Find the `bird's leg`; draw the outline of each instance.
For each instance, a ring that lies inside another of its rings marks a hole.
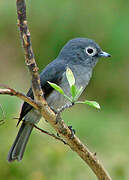
[[[73,139],[75,134],[75,129],[72,128],[72,126],[68,126],[68,128],[69,128],[71,132],[71,136],[70,139]]]
[[[64,111],[64,110],[69,108],[73,106],[75,103],[73,102],[69,104],[66,104],[56,111],[58,111],[60,113]]]
[[[61,117],[60,116],[61,114],[64,110],[69,108],[73,106],[74,104],[74,102],[70,104],[66,104],[59,109],[55,110],[52,106],[51,109],[55,112],[56,116],[56,124],[60,121]]]
[[[56,115],[56,125],[61,119],[61,115],[62,114],[58,113]]]
[[[71,107],[75,104],[73,103],[69,104],[66,104],[59,109],[55,110],[52,106],[51,109],[55,112],[56,116],[56,125],[61,119],[61,112],[62,112],[66,109]],[[69,130],[70,128],[71,133],[71,137],[69,138],[73,139],[74,137],[75,131],[76,130],[71,127],[73,126],[68,126]],[[57,132],[57,136],[60,137],[58,133]]]
[[[57,116],[56,123],[58,123],[60,119],[57,119],[60,117],[60,113],[64,111],[64,110],[73,106],[74,104],[74,102],[70,104],[65,104],[65,105],[60,108],[62,109],[58,109],[58,112],[59,116]],[[71,127],[73,126],[68,126],[69,130],[70,128],[71,133],[71,137],[69,138],[73,139],[74,137],[75,131],[76,130]]]
[[[61,118],[60,115],[61,112],[57,109],[56,111],[53,107],[49,107],[52,109],[52,112],[53,110],[56,115],[56,125],[60,120]]]

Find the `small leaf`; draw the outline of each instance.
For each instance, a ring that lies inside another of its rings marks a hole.
[[[76,95],[74,99],[76,102],[77,100],[82,93],[83,89],[82,85],[79,90],[77,89]]]
[[[69,97],[65,94],[64,93],[64,97],[67,99],[72,103],[73,101],[73,99]]]
[[[54,83],[52,83],[48,81],[47,81],[50,85],[52,87],[61,94],[64,95],[64,92],[62,88]]]
[[[62,88],[54,83],[52,83],[48,81],[47,81],[50,85],[52,87],[61,94],[67,99],[71,102],[72,102],[72,99],[66,95],[65,94]]]
[[[73,99],[76,97],[77,93],[77,89],[75,85],[72,85],[70,89],[72,97],[73,97]]]
[[[98,109],[100,109],[100,107],[99,103],[98,103],[95,101],[90,101],[86,100],[85,102],[84,100],[84,103],[89,105]]]
[[[95,108],[100,109],[100,105],[95,101],[91,101],[85,100],[87,101],[77,101],[76,104],[86,104]]]
[[[66,76],[69,83],[70,87],[73,87],[71,86],[75,84],[75,80],[72,70],[68,67],[67,67],[66,72]]]

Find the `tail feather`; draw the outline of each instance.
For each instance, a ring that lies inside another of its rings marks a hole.
[[[31,124],[23,122],[20,128],[16,138],[9,152],[7,159],[10,163],[11,162],[15,160],[21,161],[20,160],[22,159],[25,149],[27,143],[30,135],[33,128],[33,126]]]

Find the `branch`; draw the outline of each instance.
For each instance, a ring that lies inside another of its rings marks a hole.
[[[58,140],[62,142],[66,145],[67,144],[64,140],[52,133],[50,133],[38,127],[34,124],[32,124],[34,127],[43,133],[44,133],[52,137],[53,137]]]
[[[22,93],[21,93],[17,91],[16,91],[13,89],[5,85],[0,85],[0,87],[4,87],[4,89],[0,89],[0,94],[9,95],[18,97],[22,100],[26,102],[32,106],[36,109],[39,109],[39,105],[32,99],[29,97],[28,97]]]
[[[74,136],[73,140],[72,138],[71,140],[71,132],[67,126],[65,124],[63,120],[59,121],[59,122],[57,125],[55,122],[56,119],[52,119],[53,116],[49,117],[45,116],[47,121],[49,121],[49,122],[58,133],[62,135],[62,137],[66,140],[61,139],[56,136],[45,131],[39,128],[35,125],[33,125],[34,127],[42,132],[47,134],[61,141],[65,144],[69,145],[69,146],[73,151],[77,152],[78,155],[88,164],[95,173],[98,178],[98,179],[103,180],[101,179],[107,180],[111,180],[111,179],[108,174],[100,163],[97,159],[95,154],[90,152],[86,146],[80,141],[78,137]],[[0,86],[7,88],[5,89],[0,89],[0,94],[9,95],[18,97],[22,100],[27,102],[27,103],[31,105],[38,110],[40,110],[40,111],[44,118],[44,113],[43,109],[39,109],[42,107],[39,107],[37,103],[30,98],[26,96],[22,93],[18,92],[13,89],[8,87],[9,86],[1,85]]]
[[[40,82],[40,78],[38,72],[38,68],[35,59],[31,43],[30,34],[27,24],[26,13],[26,7],[25,0],[17,0],[16,2],[17,6],[18,24],[20,31],[21,38],[25,54],[25,58],[26,64],[28,67],[31,74],[32,80],[32,88],[35,100],[40,103],[42,104],[46,104],[46,102],[43,97],[42,99],[43,93],[43,92],[41,88]]]
[[[65,140],[72,150],[76,152],[91,168],[99,179],[102,180],[111,180],[110,176],[108,174],[94,154],[90,152],[86,146],[80,141],[78,137],[74,136],[73,140],[72,138],[71,140],[71,132],[69,128],[67,127],[62,119],[56,124],[56,117],[55,113],[51,110],[44,98],[42,98],[43,94],[40,84],[40,80],[38,72],[38,68],[35,61],[30,38],[30,33],[27,25],[26,14],[26,7],[25,0],[17,0],[17,9],[18,21],[18,25],[20,29],[21,38],[23,45],[25,54],[26,64],[28,67],[32,77],[32,87],[34,95],[34,97],[36,101],[41,106],[37,109],[41,112],[42,115],[51,125]]]
[[[34,100],[29,97],[28,97],[22,93],[19,92],[14,90],[14,89],[7,87],[9,86],[4,85],[0,85],[1,86],[7,89],[0,89],[0,94],[8,95],[13,96],[19,97],[20,99],[26,102],[32,106],[36,109],[39,110],[40,107],[38,105]],[[52,137],[53,137],[58,140],[64,143],[65,144],[67,144],[64,140],[52,133],[50,133],[38,127],[34,124],[32,124],[34,127],[43,133],[44,133]],[[5,115],[3,110],[1,106],[0,107],[3,114],[3,119],[5,119]],[[0,120],[0,125],[3,124],[4,120]]]
[[[0,125],[4,124],[5,122],[5,114],[3,109],[1,105],[0,104],[0,108],[2,113],[3,118],[0,120]]]

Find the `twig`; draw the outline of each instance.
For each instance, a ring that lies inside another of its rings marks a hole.
[[[38,127],[34,124],[32,124],[34,127],[43,133],[44,133],[52,137],[53,137],[58,140],[62,142],[66,145],[67,143],[61,138],[52,133],[49,133],[49,132],[42,129]]]
[[[71,132],[67,126],[65,124],[63,120],[60,120],[56,125],[56,117],[55,113],[51,110],[44,98],[42,98],[43,93],[40,84],[40,80],[38,72],[38,68],[35,61],[31,43],[30,38],[30,33],[28,29],[26,17],[26,7],[25,0],[17,0],[17,7],[18,21],[18,25],[20,29],[21,38],[23,45],[25,53],[25,55],[26,63],[28,67],[32,77],[32,87],[34,95],[36,102],[42,106],[38,107],[42,115],[52,126],[65,140],[72,150],[76,152],[91,168],[99,179],[102,180],[111,180],[110,176],[108,174],[99,161],[94,154],[90,152],[84,144],[80,141],[78,137],[74,136],[73,140],[72,138],[71,140]],[[31,102],[26,99],[26,101],[34,107],[35,107],[35,103],[32,105]],[[23,97],[19,95],[19,98],[23,99]],[[7,91],[4,93],[7,94]]]
[[[0,125],[4,123],[5,123],[5,114],[3,109],[1,105],[0,104],[0,108],[2,113],[3,118],[0,120]]]
[[[0,85],[0,87],[4,87],[6,89],[0,89],[0,94],[9,95],[18,97],[24,101],[31,105],[36,109],[39,109],[39,105],[32,99],[29,97],[28,97],[22,93],[19,92],[14,90],[14,89],[11,88],[5,85]]]

